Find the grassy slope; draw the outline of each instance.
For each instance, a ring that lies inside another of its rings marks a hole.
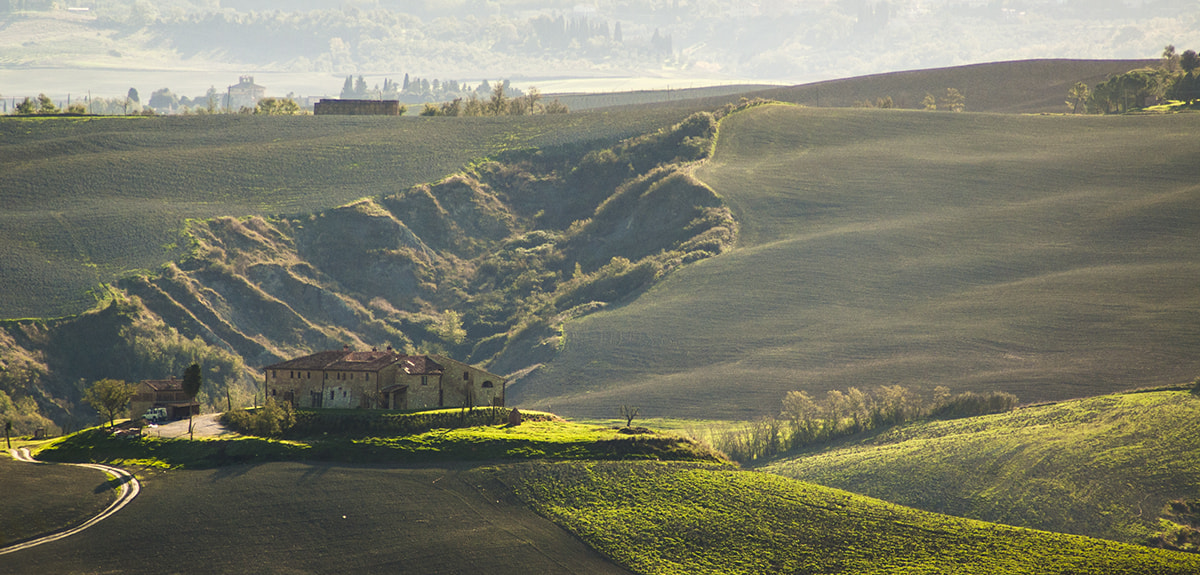
[[[623,434],[614,429],[555,420],[525,421],[518,426],[500,425],[478,425],[460,428],[440,428],[414,433],[381,432],[372,434],[329,431],[294,440],[277,440],[258,437],[210,438],[196,441],[153,437],[129,438],[115,437],[101,430],[88,430],[61,438],[43,447],[36,456],[41,460],[67,462],[95,462],[116,465],[140,465],[164,468],[204,468],[237,464],[303,460],[349,463],[409,463],[439,461],[465,461],[554,458],[559,459],[667,459],[716,461],[718,456],[693,440],[677,435],[651,434]]]
[[[1200,557],[1080,537],[1003,526],[923,512],[840,491],[765,474],[685,464],[637,463],[537,463],[477,472],[498,477],[543,514],[565,526],[594,547],[637,572],[651,574],[756,573],[914,573],[1146,574],[1193,573],[1200,569]]]
[[[855,491],[896,502],[945,513],[1037,528],[1142,543],[1155,530],[1168,500],[1200,497],[1200,399],[1186,391],[1162,391],[1149,393],[1119,394],[1021,409],[1010,413],[950,421],[937,421],[908,425],[847,446],[784,458],[763,467],[765,471]]]
[[[1157,65],[1157,60],[1076,60],[1046,59],[988,63],[944,68],[888,73],[767,90],[762,97],[814,106],[849,106],[858,101],[875,102],[877,98],[891,97],[898,108],[919,109],[927,92],[937,97],[944,95],[947,88],[954,88],[964,94],[968,111],[1011,113],[1060,113],[1068,111],[1064,103],[1068,91],[1073,84],[1080,81],[1092,86],[1112,75],[1141,67]]]
[[[1194,284],[1200,272],[1200,249],[1191,236],[1200,224],[1200,164],[1195,163],[1200,116],[1146,117],[1042,117],[876,110],[834,110],[769,105],[725,119],[713,160],[696,172],[732,205],[741,227],[738,249],[679,271],[630,304],[568,323],[564,350],[554,361],[508,389],[511,400],[576,416],[611,417],[620,403],[640,405],[645,415],[740,418],[776,411],[787,389],[814,391],[899,384],[927,391],[933,386],[1013,391],[1024,401],[1059,399],[1191,378],[1200,366],[1200,317]]]
[[[131,504],[98,527],[72,537],[7,556],[0,563],[0,573],[108,573],[112,572],[263,573],[625,573],[559,528],[523,507],[460,481],[458,469],[450,467],[412,468],[353,467],[295,463],[275,463],[196,471],[174,471],[143,476],[143,491]]]
[[[78,525],[103,510],[114,498],[114,492],[103,473],[96,470],[62,465],[32,465],[0,456],[0,492],[5,493],[0,499],[0,547],[43,534]]]
[[[82,311],[89,303],[84,291],[133,269],[157,267],[168,260],[186,218],[302,213],[326,209],[365,196],[399,192],[415,184],[439,179],[475,159],[519,147],[553,148],[560,146],[607,144],[676,122],[689,112],[678,106],[618,114],[603,112],[515,118],[407,118],[206,116],[145,118],[5,118],[0,121],[0,242],[0,318],[60,315]]]

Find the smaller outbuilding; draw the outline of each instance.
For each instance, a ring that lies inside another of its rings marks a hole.
[[[168,420],[175,420],[184,419],[200,413],[200,404],[193,400],[189,399],[183,389],[183,380],[172,377],[164,380],[143,380],[137,385],[134,397],[130,405],[131,418],[141,417],[148,409],[160,407],[165,408]]]

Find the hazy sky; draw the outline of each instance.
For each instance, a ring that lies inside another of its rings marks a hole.
[[[883,72],[1027,58],[1135,59],[1156,57],[1165,45],[1200,49],[1200,4],[1195,0],[768,0],[757,1],[695,0],[524,1],[520,0],[347,0],[337,3],[313,0],[72,0],[71,8],[0,15],[0,94],[10,96],[30,93],[120,95],[131,85],[147,91],[166,86],[182,94],[198,95],[210,86],[222,89],[247,72],[274,95],[336,95],[346,74],[363,75],[375,82],[405,75],[476,82],[488,78],[510,78],[519,85],[540,84],[550,91],[626,89],[751,81],[790,84]]]

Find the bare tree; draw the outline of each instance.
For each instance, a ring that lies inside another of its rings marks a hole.
[[[639,408],[635,406],[625,405],[620,405],[620,416],[626,420],[626,428],[630,427],[634,418],[639,415]]]

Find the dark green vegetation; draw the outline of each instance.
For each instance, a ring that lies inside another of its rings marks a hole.
[[[941,384],[955,393],[970,390],[1007,391],[1030,403],[1191,379],[1200,369],[1200,313],[1195,306],[1200,247],[1191,237],[1200,224],[1200,165],[1196,161],[1200,116],[1024,116],[763,106],[729,116],[722,123],[714,157],[693,173],[729,203],[739,224],[738,246],[722,255],[682,268],[627,305],[566,323],[563,349],[553,360],[509,388],[509,400],[570,415],[614,416],[617,404],[637,404],[646,415],[741,419],[776,413],[787,391],[803,390],[817,396],[829,390],[900,384],[924,396]]]
[[[114,500],[114,492],[104,473],[97,470],[64,465],[38,465],[15,461],[5,456],[0,456],[0,481],[4,494],[0,499],[0,547],[80,524],[100,512]]]
[[[836,490],[764,474],[694,464],[692,463],[536,463],[480,470],[475,474],[500,480],[542,514],[564,526],[593,547],[636,572],[650,574],[753,573],[917,573],[1142,574],[1195,573],[1200,567],[1198,556],[1074,536],[1035,531],[923,512]]]
[[[101,429],[86,430],[55,441],[38,452],[37,457],[46,461],[83,462],[193,469],[274,461],[326,461],[346,463],[395,463],[516,459],[657,459],[718,461],[720,456],[691,439],[674,435],[621,433],[615,429],[570,423],[542,414],[520,425],[481,424],[461,416],[457,410],[402,416],[398,419],[412,418],[411,422],[379,421],[374,426],[350,415],[344,423],[335,415],[300,413],[298,426],[287,433],[296,439],[278,440],[252,436],[198,440],[168,439],[152,436],[120,436]],[[412,428],[411,432],[396,433],[399,426]],[[434,429],[420,429],[428,425],[445,425]]]
[[[823,451],[804,452],[767,464],[762,470],[845,489],[933,511],[1027,527],[1114,539],[1133,543],[1193,546],[1197,539],[1195,513],[1186,508],[1195,500],[1200,479],[1200,397],[1187,390],[1118,394],[1019,409],[1009,413],[949,421],[932,421],[907,425]]]
[[[288,463],[226,467],[214,470],[141,473],[142,491],[136,500],[97,527],[70,538],[2,557],[0,573],[109,573],[113,572],[232,573],[484,573],[507,574],[548,573],[626,573],[558,527],[500,493],[465,482],[456,467],[405,468]]]

